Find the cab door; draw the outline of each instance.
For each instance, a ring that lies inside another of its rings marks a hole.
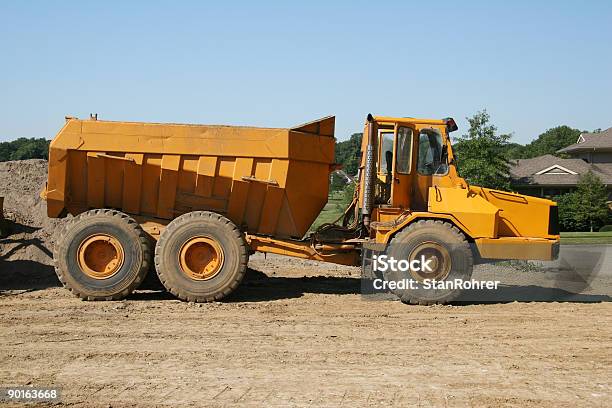
[[[410,209],[413,186],[413,151],[415,130],[412,126],[401,124],[396,124],[395,129],[395,136],[393,170],[393,174],[391,192],[391,207],[404,209]]]
[[[427,211],[429,188],[433,186],[451,186],[450,179],[447,177],[449,169],[445,145],[446,142],[443,136],[443,128],[430,126],[428,127],[419,127],[415,134],[415,158],[416,162],[413,182],[415,190],[414,191],[412,205],[414,211]]]

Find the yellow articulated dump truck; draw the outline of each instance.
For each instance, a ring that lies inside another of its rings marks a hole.
[[[405,302],[425,304],[449,302],[459,296],[460,288],[425,289],[417,284],[426,280],[442,282],[471,278],[473,263],[499,259],[556,259],[559,241],[556,203],[548,200],[468,185],[458,174],[448,134],[458,128],[452,118],[441,120],[368,116],[365,125],[358,182],[352,202],[337,222],[323,225],[308,235],[308,230],[327,202],[330,173],[337,168],[334,162],[334,116],[290,128],[267,128],[122,122],[69,118],[50,145],[48,183],[42,195],[47,201],[48,217],[74,216],[60,233],[54,250],[55,266],[60,281],[77,296],[89,300],[110,300],[124,298],[142,282],[152,263],[164,287],[180,299],[198,302],[220,300],[238,287],[247,269],[249,255],[257,251],[328,262],[372,268],[372,258],[383,253],[411,263],[421,260],[428,268],[382,271],[385,280],[410,279],[418,286],[394,291]]]

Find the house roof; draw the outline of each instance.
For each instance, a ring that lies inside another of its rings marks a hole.
[[[510,174],[514,185],[532,185],[565,186],[577,185],[581,175],[586,173],[590,170],[601,179],[604,184],[612,185],[612,163],[606,163],[592,164],[576,158],[564,159],[549,154],[529,159],[511,160]]]
[[[576,143],[566,147],[557,151],[557,153],[566,153],[590,150],[612,150],[612,127],[606,130],[598,133],[584,133],[580,135]]]

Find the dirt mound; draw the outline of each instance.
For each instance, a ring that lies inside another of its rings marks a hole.
[[[47,175],[47,161],[35,160],[12,161],[0,163],[0,196],[4,196],[4,213],[9,235],[0,240],[0,262],[4,263],[3,268],[11,269],[21,261],[46,265],[52,265],[52,250],[56,231],[61,227],[66,219],[51,219],[46,216],[46,202],[40,198],[39,194],[44,187]]]
[[[0,238],[0,293],[7,294],[41,289],[60,285],[52,266],[53,247],[60,230],[70,217],[59,219],[47,218],[46,202],[40,198],[40,193],[44,188],[47,177],[47,160],[33,160],[0,162],[0,197],[4,197],[4,213],[8,235]],[[162,286],[155,273],[149,273],[140,289],[162,290]]]

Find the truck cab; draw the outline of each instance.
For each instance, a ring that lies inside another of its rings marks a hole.
[[[439,119],[420,119],[369,115],[365,124],[360,171],[359,201],[371,239],[378,243],[388,244],[395,234],[416,220],[435,219],[451,224],[463,233],[471,243],[475,244],[478,259],[553,259],[557,256],[559,239],[556,202],[549,200],[469,185],[459,174],[449,134],[458,128],[453,118]]]
[[[450,187],[457,185],[465,185],[464,180],[458,177],[456,167],[448,163],[455,163],[448,133],[457,128],[453,119],[437,120],[405,118],[376,117],[377,156],[377,182],[376,203],[383,208],[395,208],[399,210],[415,210],[423,211],[427,209],[428,188],[435,184]],[[368,140],[364,137],[362,151],[366,152]]]

